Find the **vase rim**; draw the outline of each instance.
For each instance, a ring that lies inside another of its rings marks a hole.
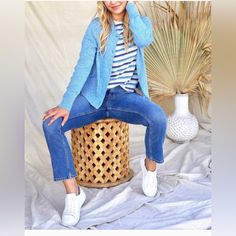
[[[175,94],[175,96],[183,97],[184,96],[188,96],[190,94],[186,93],[182,93],[184,94]]]

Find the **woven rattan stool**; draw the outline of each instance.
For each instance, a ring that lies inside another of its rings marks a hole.
[[[133,172],[129,167],[129,128],[128,123],[112,118],[99,120],[86,126],[74,129],[71,130],[71,144],[74,164],[78,175],[76,178],[77,183],[82,186],[99,188],[104,187],[112,187],[130,180],[133,176]]]

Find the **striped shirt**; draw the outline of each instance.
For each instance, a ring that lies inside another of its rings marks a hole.
[[[114,20],[114,25],[119,35],[119,39],[118,39],[113,60],[111,73],[109,82],[108,87],[108,89],[113,88],[117,86],[120,86],[127,91],[132,92],[134,92],[134,88],[136,88],[138,83],[138,79],[136,67],[136,62],[137,46],[135,45],[131,45],[129,44],[127,53],[125,50],[123,32],[123,21],[120,21]]]

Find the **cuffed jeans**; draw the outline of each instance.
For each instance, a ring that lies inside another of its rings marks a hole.
[[[51,118],[51,117],[44,120],[42,125],[47,144],[50,154],[53,172],[54,181],[68,179],[77,176],[73,161],[72,152],[64,132],[77,128],[82,127],[101,119],[108,118],[114,118],[128,123],[146,126],[145,143],[146,157],[158,163],[164,163],[163,149],[163,145],[166,135],[167,119],[166,115],[161,106],[152,101],[148,98],[136,92],[129,92],[125,90],[120,86],[116,87],[107,90],[103,103],[98,109],[94,108],[81,93],[76,98],[72,106],[68,119],[63,127],[61,124],[63,119],[62,117],[57,118],[49,127],[48,124]]]

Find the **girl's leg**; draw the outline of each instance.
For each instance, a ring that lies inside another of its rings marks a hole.
[[[149,99],[135,92],[124,92],[120,89],[116,89],[110,96],[110,99],[107,108],[109,112],[111,117],[121,120],[128,123],[137,124],[141,124],[147,127],[146,129],[145,138],[146,156],[145,163],[143,159],[140,159],[140,163],[142,172],[142,189],[145,195],[151,197],[155,196],[157,192],[157,185],[158,187],[156,172],[157,174],[157,170],[156,163],[164,163],[163,149],[163,145],[165,137],[166,131],[167,121],[165,113],[159,105],[153,102]]]
[[[63,183],[67,194],[68,193],[76,193],[76,195],[80,194],[80,188],[77,183],[75,177],[72,178],[63,180],[62,181]]]
[[[62,127],[61,124],[63,118],[61,117],[56,120],[49,126],[48,125],[50,118],[44,120],[42,125],[47,144],[50,154],[53,173],[53,177],[54,181],[63,180],[67,193],[74,192],[79,192],[76,182],[74,177],[78,175],[77,174],[74,166],[72,153],[67,139],[64,133],[74,128],[82,127],[98,120],[106,117],[106,112],[102,105],[100,109],[96,109],[90,105],[86,98],[80,93],[76,98],[74,102],[68,119],[66,123]]]
[[[141,124],[147,127],[145,135],[145,140],[146,156],[147,158],[146,163],[146,167],[150,170],[154,170],[155,163],[164,163],[163,148],[163,144],[165,139],[167,123],[167,119],[166,115],[161,106],[155,103],[149,99],[135,92],[134,93],[124,92],[119,92],[110,95],[112,96],[108,106],[108,110],[111,116],[115,118],[119,119],[128,123],[137,124]]]

